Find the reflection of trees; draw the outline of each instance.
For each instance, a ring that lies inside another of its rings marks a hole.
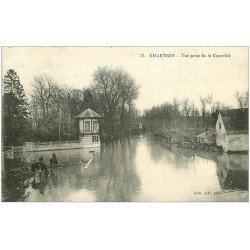
[[[163,157],[165,151],[168,151],[160,145],[159,145],[152,140],[149,140],[147,141],[148,147],[150,150],[150,156],[152,160],[156,163],[159,163]]]
[[[150,150],[150,156],[152,160],[156,163],[160,163],[163,159],[165,160],[171,164],[177,167],[187,167],[190,159],[193,155],[193,151],[180,149],[181,148],[172,148],[168,145],[165,143],[156,142],[152,140],[148,140],[148,147]]]
[[[217,167],[217,174],[221,187],[225,189],[235,189],[248,190],[248,155],[239,154],[235,154],[231,155],[224,154],[222,155],[218,155],[216,159]]]
[[[98,200],[107,201],[131,201],[132,198],[139,189],[140,183],[138,176],[136,175],[135,168],[134,160],[136,152],[136,142],[129,138],[127,139],[121,139],[113,142],[105,149],[105,153],[101,154],[100,162],[101,166],[99,182],[99,187],[97,191]]]

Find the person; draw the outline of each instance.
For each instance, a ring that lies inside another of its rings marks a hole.
[[[49,174],[48,169],[48,168],[44,162],[44,159],[42,155],[39,159],[39,161],[40,169],[44,172],[46,177],[48,177],[48,172]]]
[[[43,156],[41,156],[38,161],[39,162],[36,162],[31,165],[31,169],[34,175],[34,178],[31,184],[31,187],[34,189],[39,189],[41,194],[44,194],[45,188],[48,182],[48,174],[49,172],[47,167],[45,163],[44,164],[44,160]]]
[[[36,171],[39,171],[40,167],[40,163],[38,162],[34,162],[36,163],[32,163],[31,168],[32,171],[33,173],[35,179]]]
[[[57,158],[55,153],[53,153],[51,158],[50,161],[51,174],[54,175],[52,174],[56,174],[58,169],[57,168],[58,164],[57,166],[58,163]]]

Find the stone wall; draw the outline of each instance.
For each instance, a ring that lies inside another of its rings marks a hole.
[[[34,151],[47,151],[68,149],[72,149],[83,148],[83,145],[79,142],[69,142],[67,143],[58,143],[40,144],[25,144],[24,148],[23,146],[23,151],[27,152]]]

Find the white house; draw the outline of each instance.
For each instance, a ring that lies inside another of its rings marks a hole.
[[[99,119],[103,117],[94,111],[90,109],[87,109],[75,117],[74,118],[78,120],[79,130],[79,139],[83,147],[100,147],[100,143],[99,126]]]
[[[225,152],[239,152],[248,151],[248,108],[244,108],[240,109],[230,109],[219,112],[217,120],[215,130],[216,128],[216,145],[222,147]]]

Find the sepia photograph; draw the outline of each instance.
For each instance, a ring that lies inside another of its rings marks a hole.
[[[2,165],[1,169],[2,191],[1,196],[2,202],[249,202],[248,121],[248,81],[249,47],[43,47],[2,47],[2,86],[1,90],[2,102]]]

